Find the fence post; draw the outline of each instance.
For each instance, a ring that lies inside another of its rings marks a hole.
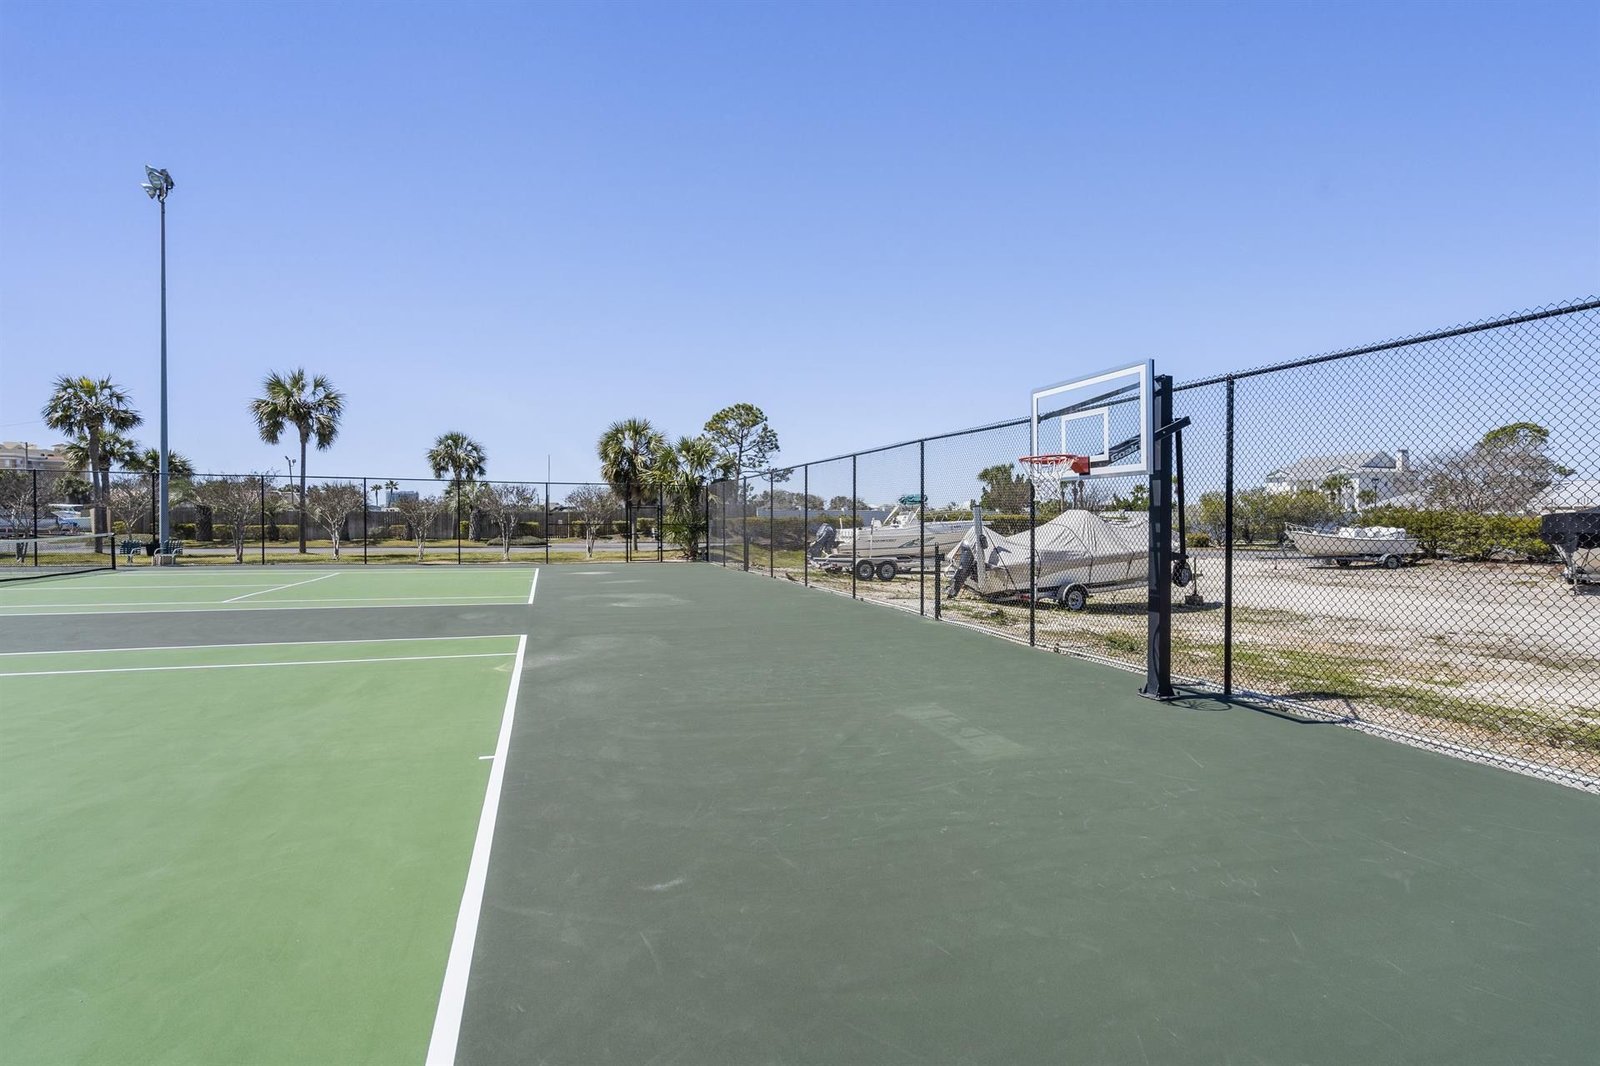
[[[1148,507],[1151,542],[1148,568],[1146,681],[1139,694],[1154,699],[1171,699],[1175,694],[1171,682],[1171,565],[1173,446],[1172,433],[1160,434],[1154,443]],[[1157,375],[1154,382],[1154,422],[1158,431],[1173,423],[1173,399],[1172,378],[1168,375]]]
[[[802,527],[803,585],[809,587],[809,545],[805,542],[809,532],[809,463],[803,466],[802,497]]]
[[[158,499],[159,485],[159,471],[150,473],[151,495],[151,539],[159,539]]]
[[[705,563],[710,564],[711,520],[711,495],[710,490],[712,482],[708,476],[702,487],[704,497],[703,501],[704,513],[704,531],[701,538]]]
[[[769,577],[775,577],[775,551],[776,529],[775,496],[775,473],[769,470],[769,491],[768,495],[769,517]]]
[[[30,471],[31,493],[31,531],[30,536],[36,540],[39,536],[38,523],[38,512],[39,508],[38,497],[38,469]],[[35,543],[35,556],[37,553],[37,547]]]
[[[856,573],[859,524],[857,502],[857,455],[851,454],[852,468],[851,494],[852,536],[851,593],[853,599],[857,597],[857,577]]]
[[[263,567],[266,563],[266,553],[267,531],[265,506],[266,484],[266,475],[259,476],[259,515],[260,545],[260,562]]]
[[[919,440],[919,607],[919,616],[925,615],[925,590],[927,566],[926,523],[925,448],[925,440]]]
[[[458,566],[462,563],[461,509],[461,498],[462,492],[460,480],[458,478],[455,485],[455,502],[454,507],[455,529],[457,544]]]
[[[1233,690],[1233,581],[1235,498],[1234,487],[1235,407],[1235,380],[1230,376],[1226,382],[1225,431],[1225,476],[1224,553],[1223,694],[1231,697]]]
[[[1036,544],[1037,510],[1036,487],[1030,477],[1029,488],[1029,519],[1030,523],[1029,534],[1029,643],[1030,647],[1036,646],[1037,565]]]
[[[370,539],[369,528],[369,513],[367,501],[368,479],[363,476],[362,483],[363,509],[363,565],[368,563],[368,543]]]
[[[664,562],[664,539],[663,524],[665,501],[664,490],[658,489],[657,511],[655,525],[655,529],[657,548],[657,562]]]
[[[720,501],[722,516],[721,526],[722,534],[722,546],[721,555],[723,567],[727,569],[728,537],[726,493],[725,490]]]
[[[550,521],[550,484],[548,480],[544,485],[544,505],[542,533],[545,541],[544,552],[544,561],[547,566],[550,561],[550,540],[551,536]]]
[[[933,616],[935,620],[940,620],[942,613],[940,576],[936,571],[934,586],[934,597]]]

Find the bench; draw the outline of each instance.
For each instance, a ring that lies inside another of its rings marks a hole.
[[[160,564],[160,559],[164,558],[171,562],[175,562],[176,558],[183,554],[183,545],[181,541],[175,540],[162,541],[155,553],[156,566]]]

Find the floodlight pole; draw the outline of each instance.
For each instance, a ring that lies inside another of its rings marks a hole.
[[[142,185],[149,197],[158,201],[160,216],[160,431],[158,477],[158,548],[166,545],[171,535],[169,500],[170,477],[169,468],[169,441],[166,270],[165,201],[174,184],[168,171],[145,166],[148,182]]]

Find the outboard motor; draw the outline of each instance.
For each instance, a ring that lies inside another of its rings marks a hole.
[[[965,543],[957,546],[958,555],[951,573],[951,583],[946,595],[950,599],[956,598],[966,582],[976,575],[977,564],[973,549]]]
[[[838,538],[836,530],[831,526],[824,523],[817,528],[812,542],[807,549],[807,554],[814,559],[820,557],[837,546]]]

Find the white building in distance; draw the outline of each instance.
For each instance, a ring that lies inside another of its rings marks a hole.
[[[67,445],[63,443],[47,447],[26,442],[0,441],[0,470],[13,470],[17,471],[38,470],[53,473],[65,473],[71,469],[64,453]]]
[[[1414,487],[1409,483],[1412,470],[1408,449],[1399,449],[1394,455],[1381,451],[1302,457],[1291,464],[1267,473],[1264,484],[1267,491],[1277,493],[1305,491],[1325,492],[1330,479],[1342,479],[1344,483],[1339,489],[1337,505],[1350,512],[1376,505]]]

